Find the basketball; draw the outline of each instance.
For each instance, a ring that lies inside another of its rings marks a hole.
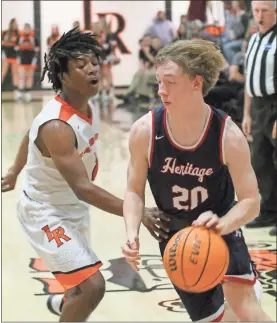
[[[229,265],[229,251],[225,242],[221,236],[215,232],[204,227],[192,227],[192,226],[181,230],[174,235],[169,241],[164,252],[163,261],[167,274],[174,285],[180,289],[189,292],[196,293],[200,293],[211,289],[222,281]]]

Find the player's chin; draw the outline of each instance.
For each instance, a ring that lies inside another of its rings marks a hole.
[[[172,103],[164,103],[164,106],[165,108],[169,113],[173,111],[174,109],[172,105]]]
[[[98,83],[94,85],[90,85],[88,89],[88,95],[90,96],[94,96],[98,93],[99,87],[99,83]]]

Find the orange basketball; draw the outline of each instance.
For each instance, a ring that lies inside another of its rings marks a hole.
[[[220,235],[204,227],[192,227],[192,226],[181,230],[178,232],[171,238],[166,247],[163,258],[163,262],[167,273],[172,283],[180,289],[189,292],[198,293],[206,291],[213,288],[222,281],[229,265],[229,251],[227,245]]]

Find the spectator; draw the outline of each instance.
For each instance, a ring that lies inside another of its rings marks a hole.
[[[153,37],[152,39],[151,46],[151,50],[150,50],[153,56],[155,57],[160,49],[161,49],[162,46],[161,41],[159,37]]]
[[[234,56],[237,52],[241,51],[242,47],[243,40],[246,33],[249,18],[246,12],[246,8],[243,1],[232,1],[232,9],[233,7],[232,13],[230,17],[230,23],[229,30],[227,30],[227,41],[223,45],[223,53],[228,63],[231,64]]]
[[[18,46],[18,51],[19,73],[19,82],[20,98],[24,99],[26,102],[30,102],[32,100],[32,96],[31,92],[33,87],[34,76],[34,72],[37,67],[37,61],[39,49],[39,44],[31,27],[29,23],[25,23],[23,31],[20,36]]]
[[[56,25],[52,25],[51,30],[51,35],[47,38],[47,42],[48,50],[49,51],[54,43],[60,38],[59,27]]]
[[[208,2],[207,0],[199,0],[195,1],[190,1],[190,2],[187,15],[187,20],[190,22],[195,20],[199,20],[203,23],[207,22],[206,21],[206,6]]]
[[[177,39],[188,39],[188,25],[187,16],[185,15],[181,15],[180,18],[180,23],[179,27],[177,31]]]
[[[135,74],[129,87],[125,94],[117,97],[124,100],[124,103],[117,107],[127,107],[130,105],[140,103],[150,102],[150,100],[153,96],[153,87],[156,82],[155,72],[153,68],[154,59],[158,51],[161,46],[161,42],[159,38],[155,36],[152,40],[148,35],[140,41],[139,62],[140,60],[139,69]]]
[[[233,10],[232,1],[228,0],[229,1],[225,0],[224,3],[224,15],[225,21],[224,32],[221,37],[221,40],[222,44],[226,43],[229,39],[228,35],[231,25],[230,27],[231,22],[231,18],[233,14]]]
[[[117,46],[117,42],[114,38],[111,32],[109,25],[106,20],[104,16],[99,18],[99,21],[95,24],[93,24],[95,33],[98,34],[98,42],[102,45],[105,57],[101,65],[101,79],[99,93],[99,101],[101,116],[101,118],[109,122],[113,122],[114,111],[115,109],[113,90],[113,80],[112,67],[120,63],[120,59],[117,56],[115,50]],[[105,112],[109,112],[106,114]]]
[[[80,22],[76,20],[76,21],[73,22],[73,28],[77,28],[77,31],[80,31],[81,27],[80,29]]]
[[[153,66],[154,60],[155,58],[153,54],[152,39],[150,36],[146,35],[147,36],[144,36],[141,43],[141,47],[139,51],[139,58],[141,66],[143,70],[146,69],[150,68]]]
[[[149,35],[152,37],[159,37],[163,46],[164,46],[172,42],[176,34],[173,26],[171,22],[172,21],[167,20],[164,12],[159,10],[153,23],[149,28],[148,27],[144,35]]]
[[[217,1],[213,0],[214,1],[207,1],[206,4],[206,18],[205,25],[201,34],[203,39],[209,40],[219,45],[221,41],[222,36],[224,32],[225,21],[224,18],[224,5],[221,1]]]
[[[188,39],[186,25],[184,24],[180,24],[180,25],[177,31],[177,39]]]
[[[10,65],[11,65],[12,79],[14,90],[15,99],[19,99],[20,93],[18,90],[18,67],[16,55],[16,47],[18,44],[19,36],[19,32],[17,22],[15,18],[10,20],[8,30],[2,32],[2,83],[3,83],[7,74]]]
[[[181,15],[180,18],[180,26],[182,24],[186,25],[187,21],[187,15]]]
[[[244,106],[244,116],[242,126],[244,132],[246,136],[252,135],[253,140],[251,145],[252,157],[252,164],[257,177],[261,198],[261,208],[260,215],[253,221],[247,224],[246,227],[251,228],[263,227],[276,225],[277,213],[277,180],[276,161],[273,156],[274,155],[275,145],[272,135],[273,124],[277,118],[276,88],[277,84],[276,75],[277,68],[276,57],[276,37],[277,33],[276,16],[276,2],[271,0],[266,1],[252,1],[252,8],[255,21],[257,23],[259,31],[250,37],[248,48],[246,55],[246,82]]]

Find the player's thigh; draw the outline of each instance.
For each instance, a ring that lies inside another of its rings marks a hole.
[[[258,288],[257,280],[257,273],[254,264],[251,259],[243,234],[242,230],[240,229],[224,237],[229,249],[230,255],[229,267],[224,278],[223,289],[226,300],[234,312],[241,317],[248,311],[250,307],[254,310],[253,306],[259,306],[260,293],[255,290],[255,284]]]
[[[254,285],[258,276],[253,261],[252,261],[241,229],[240,229],[228,235],[223,237],[227,244],[229,251],[230,256],[228,269],[224,278],[224,281],[240,283],[250,285]]]

